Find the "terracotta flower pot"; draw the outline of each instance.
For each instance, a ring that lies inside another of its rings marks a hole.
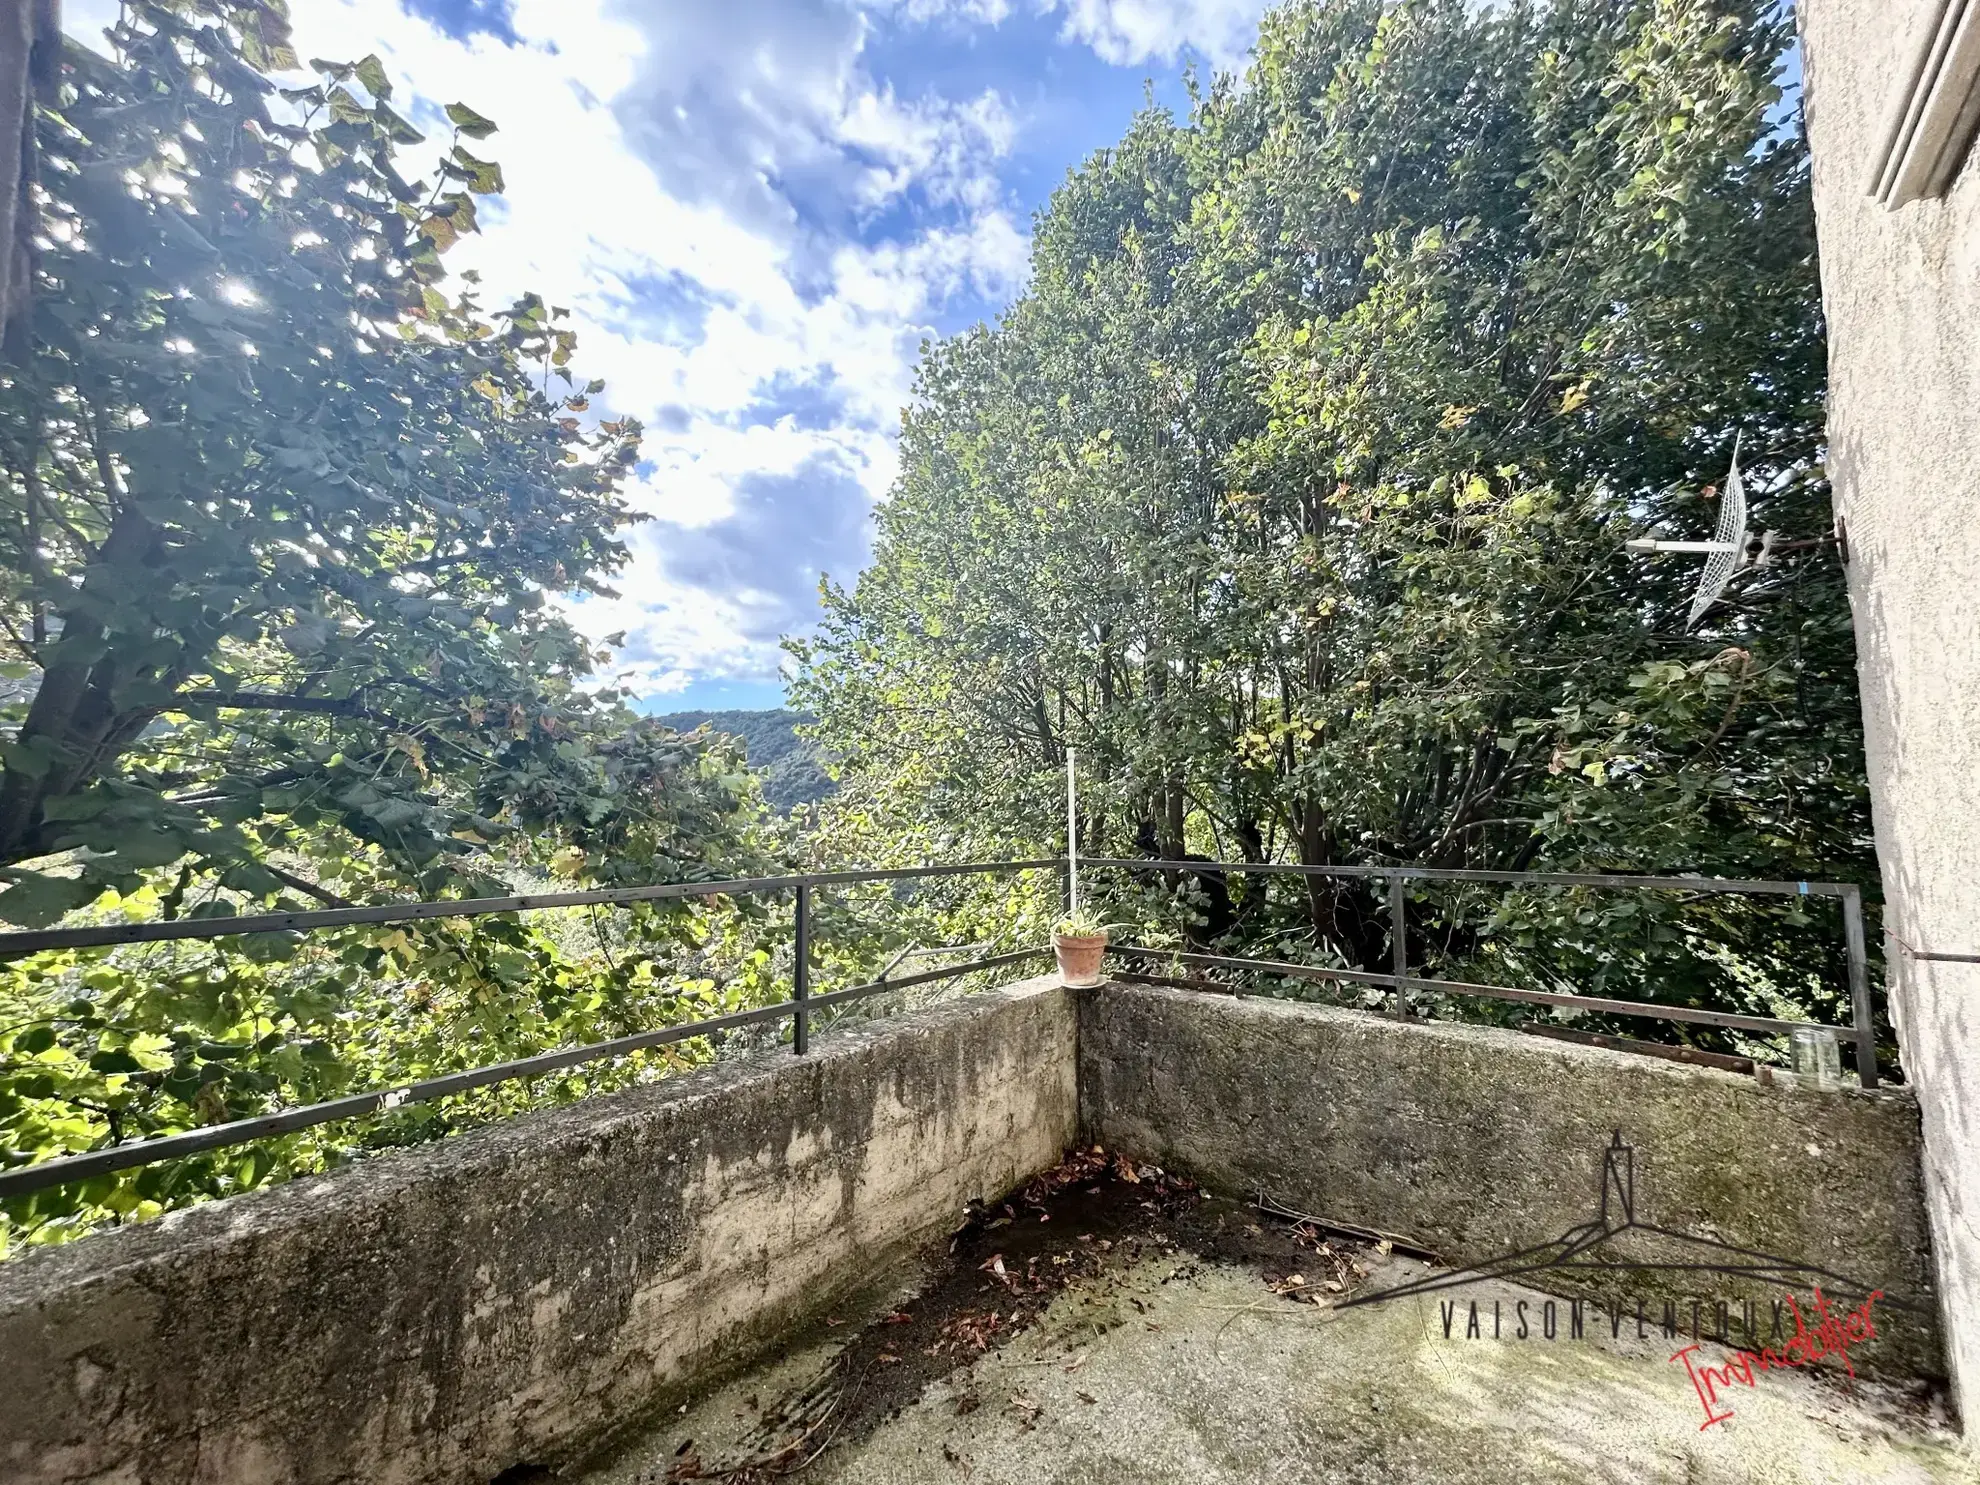
[[[1070,935],[1054,933],[1053,941],[1062,983],[1068,988],[1086,988],[1101,984],[1103,955],[1108,941],[1107,933],[1088,935]]]

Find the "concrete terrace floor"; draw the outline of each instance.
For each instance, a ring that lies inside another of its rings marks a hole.
[[[981,1326],[983,1312],[956,1308],[956,1286],[937,1320],[915,1312],[944,1306],[930,1266],[771,1362],[667,1414],[600,1464],[570,1475],[585,1485],[651,1485],[684,1480],[799,1480],[811,1485],[904,1485],[946,1481],[1054,1485],[1228,1485],[1261,1481],[1468,1482],[1980,1482],[1974,1456],[1962,1452],[1935,1405],[1867,1384],[1772,1372],[1729,1400],[1735,1416],[1708,1429],[1695,1390],[1663,1337],[1610,1339],[1609,1324],[1590,1313],[1583,1340],[1489,1339],[1464,1340],[1463,1310],[1446,1340],[1437,1295],[1342,1310],[1292,1302],[1280,1293],[1290,1261],[1202,1256],[1179,1237],[1121,1244],[1117,1261],[1057,1285],[983,1351],[921,1342]],[[1382,1289],[1428,1271],[1419,1262],[1360,1248],[1361,1285]],[[1463,1290],[1489,1316],[1491,1299],[1528,1300],[1536,1317],[1545,1296],[1501,1284]],[[926,1352],[968,1350],[930,1373]],[[981,1265],[965,1250],[970,1289]]]

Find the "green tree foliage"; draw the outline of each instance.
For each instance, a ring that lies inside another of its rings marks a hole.
[[[481,842],[519,827],[592,829],[668,770],[665,748],[613,715],[614,749],[574,743],[617,698],[580,687],[598,658],[543,602],[546,593],[596,589],[625,555],[613,534],[631,515],[616,494],[639,443],[634,423],[585,423],[586,393],[568,388],[574,337],[539,299],[484,314],[470,281],[449,297],[442,252],[474,224],[477,196],[500,188],[500,171],[461,144],[493,127],[464,108],[431,183],[402,176],[397,155],[421,137],[392,110],[379,63],[320,67],[323,83],[277,96],[253,65],[285,60],[275,14],[163,6],[136,8],[114,32],[115,62],[72,48],[61,110],[43,120],[46,237],[32,357],[10,370],[0,411],[5,639],[17,681],[0,771],[0,917],[32,925],[179,859],[257,895],[277,889],[266,857],[331,832],[427,891],[472,884]],[[58,875],[29,865],[58,852],[82,868]],[[649,855],[676,822],[649,820]]]
[[[658,713],[653,720],[684,733],[704,726],[737,739],[743,746],[752,769],[760,775],[765,803],[786,814],[801,806],[814,804],[832,794],[834,786],[814,742],[799,732],[815,720],[808,715],[783,709],[738,710]]]
[[[1037,222],[1031,288],[998,322],[935,345],[926,356],[872,565],[849,591],[826,586],[827,618],[793,691],[842,765],[834,835],[852,855],[893,843],[953,856],[1053,849],[1069,746],[1085,769],[1084,849],[1339,864],[1864,877],[1870,853],[1848,614],[1833,556],[1803,556],[1746,576],[1696,633],[1683,628],[1696,566],[1627,556],[1621,543],[1647,526],[1705,537],[1738,432],[1757,525],[1813,536],[1828,525],[1821,445],[1824,356],[1804,139],[1779,113],[1790,22],[1762,0],[1544,0],[1483,8],[1456,0],[1297,0],[1266,18],[1249,73],[1214,84],[1182,123],[1155,109],[1068,179]],[[1554,894],[1514,898],[1425,890],[1413,906],[1415,962],[1506,982],[1780,1010],[1829,1011],[1840,985],[1836,923],[1739,902]],[[1387,969],[1387,912],[1378,888],[1316,880],[1292,893],[1235,883],[1238,938],[1283,955]]]
[[[495,124],[460,103],[432,143],[395,111],[381,63],[312,63],[314,84],[278,90],[265,74],[298,71],[279,4],[137,0],[111,32],[112,58],[70,47],[54,104],[39,115],[41,233],[29,348],[0,369],[0,920],[39,927],[73,911],[138,918],[506,891],[547,875],[568,886],[723,876],[756,864],[754,787],[733,748],[637,719],[593,672],[605,661],[545,600],[604,588],[627,554],[615,534],[633,516],[618,494],[640,443],[635,422],[599,418],[572,374],[575,336],[539,297],[485,309],[473,273],[449,277],[444,258],[502,183],[500,167],[477,154]],[[656,905],[599,919],[466,922],[26,958],[0,976],[0,1159],[15,1163],[657,1024],[766,994],[772,967],[755,917]],[[339,1148],[327,1135],[49,1193],[9,1209],[20,1229],[45,1238],[322,1162]],[[461,1116],[436,1107],[350,1138],[390,1141]]]

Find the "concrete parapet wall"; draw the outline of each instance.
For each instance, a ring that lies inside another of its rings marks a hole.
[[[1918,1113],[1907,1091],[1826,1093],[1758,1084],[1750,1078],[1474,1026],[1411,1023],[1313,1005],[1110,983],[1081,1000],[1081,1107],[1085,1137],[1194,1175],[1216,1189],[1244,1195],[1262,1191],[1302,1213],[1395,1234],[1462,1265],[1547,1241],[1594,1216],[1602,1193],[1603,1151],[1617,1130],[1633,1149],[1638,1218],[1842,1273],[1918,1306],[1910,1315],[1879,1303],[1877,1339],[1853,1355],[1859,1369],[1890,1376],[1943,1377],[1920,1169]],[[1673,1297],[1689,1334],[1688,1297],[1715,1298],[1771,1304],[1780,1286],[1748,1287],[1718,1275],[1605,1276],[1588,1284],[1556,1271],[1525,1280],[1556,1292],[1646,1298],[1653,1324]],[[1646,1257],[1657,1244],[1632,1236],[1628,1250]]]
[[[1069,993],[1042,979],[823,1040],[810,1057],[770,1053],[363,1163],[351,1170],[180,1213],[0,1266],[0,1477],[14,1485],[280,1485],[484,1481],[517,1464],[566,1458],[693,1379],[746,1360],[850,1289],[874,1283],[890,1261],[957,1224],[971,1199],[993,1199],[1057,1160],[1076,1132],[1076,1013]]]
[[[1636,1149],[1636,1210],[1647,1221],[1822,1266],[1921,1305],[1916,1321],[1880,1305],[1878,1338],[1852,1356],[1870,1374],[1940,1377],[1914,1105],[1908,1094],[1821,1094],[1475,1026],[1409,1024],[1323,1007],[1113,984],[1073,993],[1042,979],[822,1040],[809,1058],[770,1053],[545,1113],[0,1265],[0,1479],[11,1485],[483,1485],[512,1466],[569,1461],[672,1398],[752,1359],[955,1224],[971,1199],[994,1199],[1051,1164],[1079,1134],[1189,1173],[1228,1193],[1262,1192],[1324,1219],[1393,1233],[1461,1264],[1547,1240],[1594,1215],[1604,1148],[1616,1130]],[[1648,1294],[1654,1324],[1665,1295],[1772,1299],[1780,1289],[1606,1276],[1582,1292]],[[1534,1275],[1539,1287],[1575,1292],[1564,1276]]]

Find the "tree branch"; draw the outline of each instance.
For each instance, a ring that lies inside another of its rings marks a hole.
[[[347,717],[379,723],[401,731],[407,730],[406,725],[390,715],[367,706],[358,697],[334,698],[278,693],[195,689],[173,693],[167,710],[185,710],[195,707],[211,707],[242,710],[287,711]]]
[[[343,908],[354,906],[352,902],[317,884],[263,860],[257,864],[278,880],[330,907]]]

